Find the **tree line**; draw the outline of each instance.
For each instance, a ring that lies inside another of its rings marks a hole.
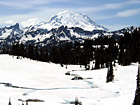
[[[9,46],[3,44],[3,48],[1,52],[2,53],[4,53],[19,56],[26,57],[31,59],[40,61],[58,63],[62,65],[60,66],[72,64],[84,65],[87,70],[88,70],[90,61],[94,61],[93,62],[95,66],[91,68],[94,69],[98,69],[107,67],[107,69],[110,65],[114,66],[117,61],[120,65],[124,65],[123,66],[131,64],[133,62],[139,62],[140,60],[140,54],[139,56],[140,50],[140,29],[136,29],[132,32],[133,33],[125,32],[123,36],[120,36],[120,39],[116,40],[115,38],[106,36],[103,36],[96,39],[86,39],[83,43],[77,42],[79,41],[72,42],[68,42],[62,43],[60,42],[56,45],[43,46],[32,44],[30,44],[26,45],[22,43],[16,42]]]

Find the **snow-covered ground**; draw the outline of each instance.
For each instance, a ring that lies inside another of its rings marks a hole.
[[[10,97],[12,104],[13,105],[19,105],[23,104],[17,99],[27,100],[25,99],[38,99],[46,101],[44,102],[30,102],[29,105],[61,105],[65,104],[69,105],[71,103],[70,102],[74,101],[77,96],[80,101],[81,101],[83,105],[132,105],[132,103],[134,99],[136,87],[137,64],[131,64],[133,65],[122,67],[124,66],[116,66],[114,69],[115,78],[113,82],[107,83],[106,84],[106,79],[107,69],[96,70],[88,71],[84,71],[84,68],[80,68],[80,66],[72,65],[68,66],[68,69],[65,69],[65,67],[62,67],[58,64],[39,62],[27,59],[16,59],[16,57],[14,57],[7,55],[0,55],[0,105],[8,105],[9,99]],[[85,79],[83,80],[71,80],[74,76],[65,75],[66,71],[71,71],[71,74],[75,74],[83,77]]]

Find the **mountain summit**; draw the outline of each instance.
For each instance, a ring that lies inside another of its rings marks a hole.
[[[74,12],[70,11],[65,11],[58,13],[59,14],[53,16],[48,20],[46,22],[42,22],[39,26],[38,24],[39,28],[45,28],[50,29],[59,27],[63,25],[65,26],[72,27],[79,27],[83,29],[88,31],[99,30],[107,30],[106,28],[97,24],[91,19],[86,15],[84,14]]]

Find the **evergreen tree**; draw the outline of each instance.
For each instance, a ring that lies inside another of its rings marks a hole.
[[[60,53],[60,63],[61,67],[63,67],[64,59],[64,53],[61,43],[59,43],[59,45],[60,51],[59,49]]]
[[[79,103],[77,96],[75,99],[75,105],[78,105]]]
[[[13,43],[12,46],[11,54],[13,55],[17,55],[18,57],[19,53],[19,43],[17,42],[15,43]]]
[[[8,105],[12,105],[11,102],[11,101],[9,97],[9,101]]]
[[[137,85],[136,89],[135,98],[133,104],[134,105],[140,105],[140,63],[138,69],[137,81]]]
[[[113,69],[112,62],[110,62],[107,74],[106,81],[107,83],[113,81],[114,80]]]
[[[66,43],[64,47],[64,60],[63,58],[64,64],[68,64],[66,65],[70,64],[70,58],[71,56],[70,57],[71,53],[72,46],[68,43]]]
[[[25,56],[25,47],[23,43],[22,42],[19,46],[19,55],[23,57]]]
[[[27,57],[33,59],[34,59],[34,45],[30,44],[29,43],[27,50]]]
[[[44,58],[45,56],[45,61],[48,62],[49,62],[49,56],[47,47],[46,45],[45,51]]]
[[[34,51],[34,59],[36,60],[40,60],[39,57],[39,51],[38,46],[35,46]]]
[[[5,43],[3,43],[3,46],[2,53],[5,54],[7,53]]]
[[[50,61],[56,63],[60,63],[60,54],[59,47],[55,46],[54,45],[51,49],[50,57]]]
[[[85,57],[86,62],[85,60],[86,63],[85,68],[88,69],[89,69],[88,63],[89,64],[92,59],[93,61],[93,49],[92,44],[93,46],[93,40],[89,39],[87,40],[85,40],[84,43],[84,52],[86,56],[85,55],[86,59]]]
[[[100,69],[100,52],[99,48],[97,48],[94,53],[95,59],[95,69]]]

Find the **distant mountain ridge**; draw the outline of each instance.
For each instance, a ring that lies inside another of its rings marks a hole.
[[[18,23],[14,24],[16,25],[11,26],[7,26],[3,28],[0,28],[0,40],[7,40],[9,38],[17,37],[23,33],[23,32],[20,28]]]
[[[98,25],[88,17],[88,16],[77,13],[76,13],[69,11],[65,11],[60,13],[50,18],[47,22],[43,22],[40,24],[28,27],[21,29],[20,28],[18,23],[12,26],[1,28],[0,29],[0,40],[1,48],[3,44],[7,45],[11,45],[12,43],[17,42],[27,44],[35,44],[42,45],[55,44],[62,41],[67,41],[71,42],[78,41],[84,41],[84,40],[89,38],[92,39],[97,38],[101,36],[112,36],[116,38],[117,38],[121,35],[126,31],[132,32],[136,27],[131,27],[125,28],[121,30],[110,32],[105,28],[102,26]],[[87,26],[89,30],[86,30]],[[64,15],[65,13],[65,17]]]

